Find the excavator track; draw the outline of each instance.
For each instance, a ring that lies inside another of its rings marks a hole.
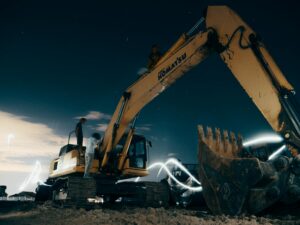
[[[91,178],[92,179],[84,179],[80,176],[71,176],[67,177],[61,178],[60,179],[56,181],[56,186],[54,183],[53,190],[53,202],[61,206],[62,207],[68,207],[87,208],[91,206],[92,204],[88,202],[89,197],[90,198],[95,198],[96,194],[96,183],[95,179]]]
[[[130,199],[130,203],[128,204],[131,204],[143,207],[168,207],[170,200],[170,194],[169,189],[167,184],[163,182],[125,182],[117,184],[118,188],[118,194],[126,198]],[[124,203],[126,204],[126,199]]]
[[[167,207],[169,203],[170,198],[169,197],[169,191],[168,186],[163,183],[149,182],[145,182],[146,191],[145,200],[145,206],[156,207]]]
[[[107,183],[95,178],[88,179],[84,179],[80,176],[68,176],[56,180],[53,186],[52,197],[53,203],[58,206],[64,208],[76,207],[77,208],[92,208],[95,204],[88,201],[89,197],[93,199],[97,196],[100,196],[110,203],[112,203],[119,197],[130,199],[130,204],[133,205],[145,207],[166,207],[169,205],[170,195],[167,184],[160,182],[126,182],[114,184],[112,183]],[[125,200],[123,204],[127,204]]]

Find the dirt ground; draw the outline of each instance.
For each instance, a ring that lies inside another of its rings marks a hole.
[[[91,210],[77,209],[62,209],[53,207],[48,204],[37,206],[35,206],[30,209],[21,209],[3,212],[0,212],[0,225],[70,225],[114,224],[120,224],[124,225],[128,224],[143,225],[153,224],[186,225],[202,224],[205,225],[218,225],[229,224],[236,225],[240,224],[251,225],[262,224],[266,225],[277,224],[287,224],[289,225],[300,224],[300,210],[296,215],[274,216],[275,215],[262,217],[250,216],[239,216],[235,217],[221,216],[213,216],[204,211],[173,208],[166,209],[162,208],[131,208],[125,207],[113,209],[104,208]]]

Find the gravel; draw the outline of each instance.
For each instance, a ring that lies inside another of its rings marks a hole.
[[[157,224],[180,225],[192,225],[196,224],[211,225],[219,225],[230,224],[234,225],[243,224],[248,225],[265,224],[263,225],[280,224],[289,225],[300,224],[300,211],[294,215],[286,215],[278,217],[271,215],[265,215],[262,217],[252,215],[234,216],[234,217],[222,215],[218,216],[214,216],[199,210],[189,210],[177,208],[171,208],[167,209],[163,208],[133,208],[125,207],[101,208],[90,210],[70,208],[68,209],[54,208],[50,203],[46,203],[43,205],[35,206],[31,209],[21,210],[15,209],[11,211],[0,213],[0,224],[7,225],[70,225],[114,224],[147,225]]]

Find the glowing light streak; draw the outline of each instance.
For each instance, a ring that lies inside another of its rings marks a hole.
[[[148,170],[150,170],[154,168],[159,167],[163,168],[165,171],[173,181],[175,181],[177,184],[186,189],[194,191],[202,191],[202,186],[194,187],[189,186],[181,182],[177,179],[173,175],[165,164],[166,163],[159,162],[155,162],[157,163],[154,163],[148,167]]]
[[[39,178],[41,171],[42,170],[41,165],[39,161],[36,161],[35,165],[31,173],[30,174],[24,181],[19,188],[19,192],[20,191],[26,190],[25,189],[28,185],[32,183],[36,183],[39,182]]]
[[[274,152],[269,156],[268,160],[271,160],[275,158],[281,153],[285,150],[286,146],[287,145],[284,145],[282,146]]]
[[[166,167],[169,164],[173,164],[180,168],[183,172],[184,172],[195,182],[200,185],[202,184],[186,169],[187,168],[183,166],[178,160],[174,158],[171,158],[167,160],[164,164]],[[163,168],[164,167],[161,167],[157,175],[158,177],[161,172]]]
[[[7,135],[7,143],[9,146],[14,138],[15,140],[15,135],[11,133]]]
[[[257,138],[254,138],[250,140],[243,143],[243,146],[246,147],[253,145],[268,143],[278,143],[283,141],[283,138],[281,136],[273,134],[269,134],[267,135],[262,135]]]

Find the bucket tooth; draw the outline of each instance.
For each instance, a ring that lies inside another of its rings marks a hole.
[[[231,145],[229,139],[228,131],[226,130],[223,131],[224,143],[224,153],[227,154],[231,152]]]
[[[241,134],[240,136],[239,134],[237,139],[236,136],[233,132],[228,132],[227,130],[221,131],[220,128],[215,128],[214,130],[210,127],[206,127],[206,132],[205,132],[203,127],[204,126],[200,125],[198,127],[199,139],[208,146],[210,147],[210,149],[224,156],[231,157],[239,155],[238,153],[241,151],[242,147],[242,141]]]
[[[237,141],[234,133],[232,132],[230,132],[230,139],[232,150],[232,154],[235,156],[237,156],[238,148]]]
[[[216,138],[215,143],[215,148],[217,152],[222,151],[223,151],[223,144],[221,138],[221,133],[219,128],[215,128],[215,140]]]
[[[213,132],[211,127],[207,127],[207,144],[212,148],[214,148],[214,145]]]
[[[202,125],[199,125],[198,127],[198,131],[199,139],[200,141],[205,142],[206,140],[204,130]]]
[[[242,150],[243,146],[243,139],[241,134],[238,134],[237,144],[238,146],[238,152],[240,152]]]

